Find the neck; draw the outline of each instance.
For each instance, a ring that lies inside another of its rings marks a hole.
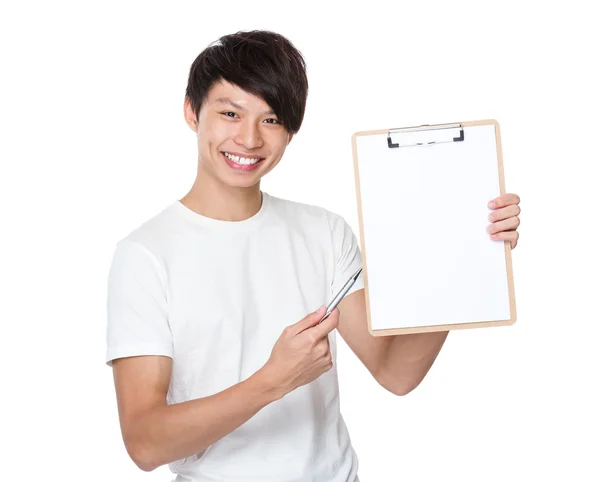
[[[190,191],[180,200],[185,206],[203,216],[218,220],[235,222],[245,220],[257,214],[262,204],[262,195],[260,189],[260,181],[251,187],[233,187],[209,181],[208,175],[202,178],[198,176]]]

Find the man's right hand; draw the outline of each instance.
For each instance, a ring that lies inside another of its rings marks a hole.
[[[261,370],[267,379],[269,384],[281,397],[301,386],[311,382],[332,368],[333,364],[327,335],[339,325],[339,311],[337,307],[320,325],[319,322],[325,314],[325,309],[323,305],[319,310],[311,313],[298,322],[285,328],[275,344],[269,359]]]

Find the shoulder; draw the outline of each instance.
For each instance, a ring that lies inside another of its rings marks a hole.
[[[288,224],[297,224],[308,228],[317,226],[321,228],[326,227],[331,230],[337,224],[344,221],[342,216],[335,212],[318,205],[300,202],[269,195],[272,210],[275,215]]]
[[[134,249],[142,251],[158,260],[161,259],[171,235],[174,220],[172,204],[163,209],[159,212],[147,218],[119,239],[116,244],[117,249],[123,247],[123,249]]]

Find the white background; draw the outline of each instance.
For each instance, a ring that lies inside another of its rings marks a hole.
[[[600,480],[598,395],[599,273],[598,207],[600,198],[598,32],[597,17],[584,2],[401,2],[319,3],[317,9],[294,2],[37,2],[3,3],[0,12],[1,85],[0,94],[2,337],[1,480],[128,481],[171,481],[171,475],[165,466],[150,473],[141,472],[129,459],[121,439],[111,370],[104,364],[106,278],[115,243],[170,202],[183,196],[196,178],[196,136],[183,122],[182,105],[189,67],[201,50],[221,35],[255,28],[270,29],[286,35],[305,55],[311,89],[304,124],[277,168],[264,179],[261,188],[273,195],[323,206],[344,216],[358,234],[350,135],[359,130],[495,118],[501,125],[507,190],[522,196],[521,239],[513,255],[518,321],[510,327],[454,331],[422,384],[406,397],[396,397],[380,388],[340,339],[339,362],[342,410],[359,457],[361,481],[413,481]],[[439,218],[454,216],[451,202],[439,205]]]

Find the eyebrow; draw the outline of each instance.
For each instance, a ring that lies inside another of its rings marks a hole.
[[[222,98],[218,98],[215,102],[224,103],[228,104],[242,111],[247,112],[247,109],[229,99],[230,98],[223,97]],[[272,115],[276,113],[271,109],[272,110],[266,111],[262,114],[264,115]]]

